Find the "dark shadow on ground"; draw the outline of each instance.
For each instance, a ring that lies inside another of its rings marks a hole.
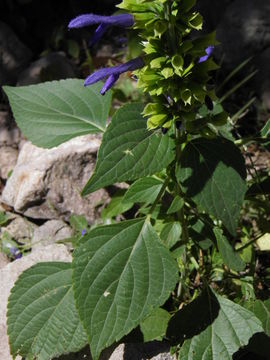
[[[257,333],[252,336],[252,337],[249,342],[248,345],[242,348],[233,355],[233,360],[270,360],[270,337],[268,336],[264,333]]]
[[[212,291],[208,291],[208,288],[202,292],[202,294],[189,304],[185,306],[172,317],[169,323],[166,336],[170,341],[174,345],[182,344],[186,340],[191,338],[205,330],[208,326],[212,324],[217,317],[220,309],[218,301]]]

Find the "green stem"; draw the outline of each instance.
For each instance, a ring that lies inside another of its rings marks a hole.
[[[234,143],[237,146],[242,146],[247,145],[254,142],[260,141],[262,139],[259,137],[249,137],[247,138],[243,138],[235,140]]]
[[[167,177],[164,182],[161,189],[158,194],[157,197],[152,206],[150,209],[148,216],[151,216],[155,209],[162,196],[165,191],[167,186],[168,186],[170,179],[170,177]]]
[[[177,297],[180,298],[185,288],[185,281],[187,274],[185,270],[188,259],[187,258],[187,251],[186,247],[189,240],[189,236],[188,229],[185,212],[184,205],[178,213],[177,214],[180,223],[182,227],[182,241],[185,247],[181,260],[182,260],[183,268],[182,268],[180,281],[178,285],[177,293]],[[179,161],[181,157],[182,150],[181,149],[182,140],[181,138],[181,134],[180,130],[176,129],[175,128],[176,144],[176,166]],[[183,198],[183,192],[179,184],[176,181],[176,186],[175,190],[176,194],[177,195]]]
[[[262,235],[261,233],[260,235],[248,242],[239,248],[238,248],[234,251],[239,252],[243,250],[257,241]]]
[[[168,39],[170,45],[170,49],[172,53],[172,54],[176,54],[176,38],[175,27],[172,21],[171,16],[171,4],[167,3],[165,5],[166,20],[167,19],[169,25],[168,26],[168,31],[169,29],[168,36],[169,34]]]
[[[181,210],[178,213],[178,217],[180,222],[182,226],[182,239],[185,244],[187,243],[189,238],[188,229],[185,216],[184,207],[184,205]],[[180,130],[177,130],[176,128],[176,165],[179,161],[181,156],[181,134]],[[179,184],[177,182],[176,185],[176,194],[181,197],[183,198],[183,192]]]

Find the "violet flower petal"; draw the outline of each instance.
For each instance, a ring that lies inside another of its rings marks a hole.
[[[110,26],[107,24],[100,24],[95,31],[95,32],[92,38],[89,43],[90,48],[91,47],[97,43],[102,37],[107,30]]]
[[[9,248],[10,254],[14,257],[12,258],[19,259],[23,256],[22,255],[19,250],[15,247],[14,248],[13,246]]]
[[[104,85],[100,91],[101,96],[102,95],[106,95],[105,94],[114,84],[118,79],[119,78],[119,74],[112,74],[114,75],[110,75],[106,81]]]
[[[77,17],[70,21],[69,25],[68,26],[69,29],[74,28],[79,28],[92,25],[99,24],[106,24],[110,26],[130,27],[134,25],[134,18],[132,15],[128,14],[124,14],[108,16],[103,16],[92,14],[85,14]]]
[[[93,73],[85,79],[84,86],[88,86],[93,84],[111,75],[119,73],[118,72],[116,68],[118,67],[112,67],[110,68],[103,68]]]
[[[85,86],[91,85],[101,80],[106,77],[108,77],[112,75],[118,75],[118,76],[123,73],[129,71],[133,71],[144,66],[143,58],[139,57],[138,57],[124,64],[122,64],[118,66],[108,68],[104,68],[97,71],[92,74],[88,77],[86,79],[84,83]]]
[[[9,248],[10,253],[12,256],[16,256],[17,252],[18,254],[18,249],[12,246],[12,247]]]
[[[205,51],[206,53],[206,55],[200,58],[198,62],[199,63],[205,62],[210,57],[214,50],[214,46],[211,46],[207,47]]]

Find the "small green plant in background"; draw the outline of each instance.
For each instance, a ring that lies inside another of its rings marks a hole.
[[[91,43],[97,43],[110,26],[133,28],[139,36],[142,46],[142,54],[122,64],[94,72],[83,82],[79,80],[67,80],[19,88],[5,87],[17,123],[27,138],[37,145],[48,148],[56,146],[76,136],[92,133],[103,133],[95,170],[82,191],[84,196],[101,188],[124,181],[130,185],[127,190],[120,190],[101,214],[106,225],[99,225],[89,230],[84,217],[73,217],[70,221],[76,232],[72,264],[55,262],[38,264],[22,273],[12,290],[8,306],[8,331],[12,356],[20,355],[28,359],[48,360],[66,353],[78,351],[89,343],[93,359],[98,360],[102,351],[135,329],[140,331],[145,341],[168,339],[179,359],[206,360],[232,359],[238,351],[252,351],[262,356],[262,346],[256,347],[258,337],[264,345],[268,340],[270,309],[267,290],[260,296],[257,285],[258,275],[256,266],[262,254],[255,241],[269,232],[263,225],[268,218],[264,205],[269,197],[266,184],[268,173],[262,179],[258,173],[250,181],[246,181],[246,165],[241,151],[246,139],[235,139],[231,131],[231,119],[224,110],[211,82],[211,72],[218,68],[212,57],[213,47],[217,45],[214,33],[202,36],[197,32],[202,29],[203,20],[200,14],[194,10],[195,0],[156,1],[138,0],[124,0],[118,7],[124,11],[113,16],[81,15],[70,22],[69,28],[77,28],[94,24],[98,26]],[[138,86],[145,94],[146,102],[126,104],[114,113],[110,125],[106,125],[111,103],[112,88],[123,72],[133,72],[138,79]],[[245,210],[251,203],[254,207],[259,228],[254,228],[244,218]],[[269,122],[258,136],[248,141],[269,142]],[[125,212],[133,214],[131,219],[125,220]],[[261,281],[267,281],[268,274],[263,274]],[[98,82],[105,78],[105,83]]]

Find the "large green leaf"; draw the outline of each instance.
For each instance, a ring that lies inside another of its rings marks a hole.
[[[244,261],[240,257],[239,253],[235,252],[232,246],[219,228],[214,228],[214,233],[216,237],[218,249],[223,260],[225,265],[229,267],[231,269],[235,271],[243,271],[246,265]]]
[[[42,147],[51,148],[60,144],[76,136],[94,133],[104,132],[111,102],[111,92],[104,97],[99,94],[100,84],[96,84],[89,87],[83,87],[83,80],[73,79],[49,82],[40,84],[20,87],[15,87],[5,86],[4,89],[7,95],[16,121],[25,136],[36,145]]]
[[[241,306],[225,298],[218,295],[214,295],[210,289],[204,291],[200,296],[181,310],[171,319],[168,331],[168,335],[173,337],[174,343],[180,344],[184,341],[179,353],[179,359],[184,360],[229,360],[233,358],[233,354],[241,347],[247,345],[251,337],[258,332],[264,332],[261,323],[254,314]]]
[[[175,261],[167,249],[163,246],[149,221],[144,219],[127,221],[117,224],[99,227],[92,230],[83,240],[83,244],[74,252],[73,267],[73,279],[76,305],[85,328],[88,334],[92,356],[96,360],[102,350],[121,338],[137,326],[156,308],[162,305],[168,298],[178,279],[178,269]]]
[[[204,210],[222,221],[231,234],[235,235],[236,228],[238,221],[246,190],[245,178],[246,174],[244,160],[238,148],[230,141],[223,138],[210,139],[198,138],[189,143],[185,148],[182,155],[176,171],[176,177],[188,197],[192,198],[196,204]]]
[[[262,323],[264,329],[267,335],[270,336],[270,299],[269,299],[265,301],[258,300],[252,301],[246,304],[246,307],[256,315],[258,319],[260,319]]]
[[[125,202],[134,202],[132,203],[138,202],[136,203],[141,202],[150,203],[154,202],[158,195],[162,187],[163,183],[160,179],[157,179],[153,177],[145,177],[147,178],[142,178],[134,182],[130,187],[126,193],[123,200]]]
[[[35,265],[24,272],[19,278],[12,290],[9,298],[8,309],[8,330],[11,352],[14,357],[18,354],[30,360],[34,359],[41,360],[49,360],[62,354],[78,351],[87,344],[87,337],[80,322],[78,314],[75,306],[72,288],[72,273],[71,264],[58,262],[47,262]]]
[[[134,180],[138,178],[151,175],[160,171],[169,165],[174,159],[174,141],[167,135],[162,135],[160,131],[147,131],[147,121],[141,115],[144,106],[138,104],[129,104],[122,107],[114,116],[103,137],[101,146],[99,150],[95,171],[83,190],[83,195],[86,195],[103,187],[117,182]]]

